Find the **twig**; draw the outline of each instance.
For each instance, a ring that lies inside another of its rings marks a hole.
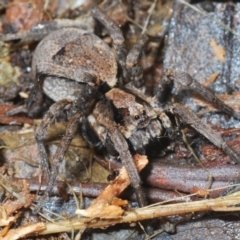
[[[141,34],[145,34],[147,31],[147,27],[151,18],[153,12],[156,6],[157,0],[154,0],[154,1],[151,5],[148,11],[148,16],[143,28]]]
[[[183,203],[165,205],[163,206],[160,205],[152,207],[152,206],[127,211],[126,210],[122,216],[115,219],[106,219],[104,216],[100,217],[101,221],[87,218],[76,219],[68,220],[52,223],[45,224],[46,230],[38,233],[41,235],[43,235],[60,232],[65,232],[73,229],[78,230],[86,227],[89,228],[104,228],[118,224],[123,223],[127,223],[136,222],[144,220],[174,215],[205,211],[230,211],[232,212],[240,210],[240,207],[236,207],[240,202],[240,191],[233,194],[225,197],[214,199]]]
[[[209,184],[209,176],[203,168],[198,166],[180,165],[170,165],[165,163],[155,162],[151,162],[146,168],[145,170],[148,174],[145,180],[150,186],[159,188],[163,189],[176,190],[187,193],[194,193],[200,190],[208,190]],[[239,178],[239,172],[238,168],[234,165],[226,165],[226,166],[206,168],[210,171],[214,181],[211,187],[219,190],[210,191],[210,197],[217,197],[222,194],[225,188],[229,187],[229,182],[236,182]],[[96,160],[103,166],[109,169],[109,163],[111,169],[115,170],[121,167],[119,162],[111,161],[107,162],[95,156],[95,160]]]

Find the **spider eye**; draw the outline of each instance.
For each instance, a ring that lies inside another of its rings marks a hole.
[[[135,120],[139,120],[140,116],[139,115],[135,115],[134,118]]]
[[[146,111],[144,109],[142,112],[142,115],[146,115]]]

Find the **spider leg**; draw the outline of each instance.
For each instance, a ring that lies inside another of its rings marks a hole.
[[[226,113],[230,116],[234,116],[235,118],[240,119],[240,113],[235,112],[231,107],[227,105],[222,101],[218,98],[215,95],[211,90],[204,86],[199,83],[195,80],[188,74],[186,73],[173,70],[167,70],[163,78],[163,82],[165,83],[169,83],[173,81],[180,85],[182,87],[183,87],[194,90],[207,100],[212,103],[220,110]]]
[[[133,46],[129,52],[126,59],[126,67],[131,80],[136,87],[140,87],[142,85],[143,81],[143,70],[141,66],[138,63],[139,58],[142,51],[142,50],[147,43],[149,39],[149,37],[145,34],[144,34],[140,36],[137,41]]]
[[[168,110],[173,113],[178,115],[183,121],[191,126],[204,136],[211,142],[216,146],[221,149],[234,161],[240,163],[240,155],[227,144],[223,139],[219,133],[218,133],[214,130],[208,125],[203,122],[192,112],[187,108],[180,104],[176,103],[172,105],[169,107],[168,105]]]
[[[121,160],[126,168],[129,177],[131,181],[131,183],[135,190],[138,203],[140,207],[146,206],[147,204],[146,198],[141,186],[141,180],[137,169],[132,157],[131,153],[130,153],[128,144],[125,138],[118,127],[117,123],[114,120],[114,114],[111,105],[110,101],[102,98],[97,104],[93,112],[93,114],[97,121],[99,125],[103,126],[107,129],[107,134],[111,141],[114,145],[114,149],[116,150],[119,155]]]
[[[60,66],[50,62],[43,62],[45,63],[39,62],[36,67],[35,71],[41,73],[41,75],[53,76],[58,77],[75,80],[77,82],[85,82],[89,84],[94,85],[96,82],[96,76],[88,70],[83,68],[77,68],[73,66],[71,68],[69,67]]]
[[[58,115],[65,109],[71,106],[71,101],[67,99],[64,99],[52,105],[49,110],[44,117],[41,122],[37,127],[35,136],[39,151],[41,160],[41,165],[47,173],[47,178],[49,179],[51,173],[50,172],[50,168],[47,156],[47,153],[46,148],[44,144],[44,140],[46,136],[47,131],[50,126]]]
[[[47,197],[49,192],[52,190],[53,186],[58,174],[58,166],[59,162],[62,162],[65,154],[75,134],[78,127],[79,122],[81,121],[81,116],[82,116],[79,112],[71,117],[66,128],[66,131],[64,136],[61,141],[57,149],[52,162],[51,173],[49,181],[48,186],[44,194],[39,201],[38,205],[37,205],[33,211],[35,213],[37,213],[40,209],[41,208],[43,203]]]
[[[44,101],[44,97],[42,89],[42,82],[40,79],[33,87],[31,91],[30,95],[27,101],[26,106],[29,118],[30,117],[36,117],[41,112],[43,103]]]
[[[132,185],[135,190],[136,197],[140,207],[146,206],[147,204],[146,198],[142,188],[141,185],[141,180],[139,174],[135,165],[133,161],[132,155],[131,155],[129,150],[128,145],[125,139],[118,129],[114,129],[114,130],[108,132],[109,135],[114,144],[115,149],[117,150],[123,163],[127,170]]]
[[[125,44],[125,41],[123,36],[121,30],[117,24],[104,13],[101,9],[97,7],[93,7],[92,9],[92,13],[93,17],[103,24],[105,26],[109,33],[113,41],[113,46],[117,53],[118,61],[119,64],[122,70],[123,80],[124,84],[128,82],[129,81],[126,66],[126,60],[127,52]]]
[[[153,37],[146,34],[141,34],[137,41],[132,47],[128,53],[126,59],[126,67],[130,78],[133,83],[137,88],[141,87],[141,86],[143,82],[143,70],[141,66],[140,66],[138,62],[139,62],[140,55],[144,48],[147,44],[149,42],[154,42],[158,44],[160,44],[160,43],[166,34],[168,28],[164,26],[161,32],[162,33],[159,33],[157,37]],[[170,21],[166,19],[167,23],[168,22]]]

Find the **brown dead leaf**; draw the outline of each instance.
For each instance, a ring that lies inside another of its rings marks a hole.
[[[29,187],[26,181],[18,181],[18,183],[12,181],[12,178],[6,175],[0,174],[0,185],[10,193],[9,198],[1,204],[0,205],[3,209],[4,207],[4,213],[3,217],[5,218],[9,216],[18,210],[22,208],[26,208],[30,206],[35,198],[35,195],[29,193]]]
[[[30,206],[35,199],[35,195],[31,194],[26,194],[24,193],[19,195],[20,197],[19,199],[15,200],[9,199],[5,202],[3,206],[4,206],[6,213],[7,211],[8,216],[18,210],[22,208],[26,208]]]
[[[100,195],[94,200],[89,208],[85,210],[77,209],[75,214],[79,214],[85,217],[97,218],[104,218],[108,217],[114,218],[118,218],[123,214],[123,210],[120,206],[112,205],[110,204],[114,203],[114,199],[125,189],[129,186],[131,182],[129,178],[125,167],[122,167],[119,172],[119,174],[104,191],[102,191]],[[147,165],[148,161],[147,157],[136,154],[134,157],[134,161],[137,167],[138,171],[140,171]],[[110,212],[107,215],[106,212]]]
[[[113,199],[111,203],[112,205],[121,206],[127,206],[128,205],[128,201],[126,200],[121,199],[117,198],[113,198]]]
[[[1,230],[0,235],[0,239],[19,239],[17,238],[12,237],[14,236],[9,237],[9,230],[13,224],[14,224],[21,214],[20,209],[27,208],[30,206],[35,198],[35,195],[30,194],[29,191],[29,187],[26,181],[19,181],[19,185],[13,184],[10,177],[3,175],[1,175],[1,179],[0,180],[2,187],[3,187],[8,191],[6,192],[11,192],[10,196],[9,197],[5,202],[0,204],[0,226],[6,226]],[[24,234],[19,235],[24,237]],[[14,216],[11,215],[14,214]]]
[[[215,55],[215,58],[221,62],[224,63],[225,61],[226,52],[224,48],[222,46],[218,45],[216,41],[214,41],[216,40],[212,38],[210,41],[210,46],[211,46],[213,51]]]

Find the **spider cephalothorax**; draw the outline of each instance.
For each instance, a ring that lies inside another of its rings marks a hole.
[[[159,101],[161,91],[155,91],[159,94],[153,98],[147,98],[138,90],[124,85],[131,80],[141,79],[141,69],[137,62],[139,55],[136,50],[140,51],[146,43],[148,38],[143,34],[127,55],[122,34],[118,26],[99,9],[95,7],[92,11],[94,17],[106,27],[113,40],[113,46],[117,55],[116,57],[111,48],[98,37],[93,34],[82,30],[71,28],[59,30],[48,35],[38,46],[34,55],[32,66],[36,81],[29,103],[29,110],[35,105],[35,97],[43,92],[55,101],[37,128],[36,133],[36,139],[38,144],[43,166],[48,174],[49,184],[47,191],[50,191],[57,175],[58,170],[56,163],[62,160],[67,149],[79,125],[83,136],[90,144],[96,147],[100,146],[117,152],[123,163],[126,167],[137,197],[140,207],[146,204],[141,187],[141,180],[133,162],[129,146],[136,151],[144,151],[145,146],[153,139],[160,138],[165,130],[172,130],[171,122],[165,112],[176,114],[185,122],[197,130],[226,153],[235,161],[239,161],[239,157],[223,140],[220,135],[198,119],[196,115],[179,103],[163,105]],[[55,154],[52,166],[48,166],[47,154],[44,144],[44,140],[48,127],[65,108],[68,112],[69,121],[66,132]],[[215,97],[213,93],[192,79],[189,75],[175,71],[167,70],[162,81],[165,85],[170,84],[174,81],[183,86],[197,91],[209,100],[215,102],[219,108],[231,115],[234,111]],[[101,91],[102,82],[110,87],[109,91]],[[121,80],[115,88],[118,72]],[[39,204],[37,211],[41,205]]]
[[[122,117],[123,119],[123,123],[121,128],[120,126],[121,132],[126,138],[130,138],[137,130],[142,129],[147,127],[152,119],[156,119],[157,115],[153,110],[148,104],[148,103],[138,97],[119,89],[113,88],[113,89],[106,93],[105,95],[113,104],[117,109],[119,113]]]

